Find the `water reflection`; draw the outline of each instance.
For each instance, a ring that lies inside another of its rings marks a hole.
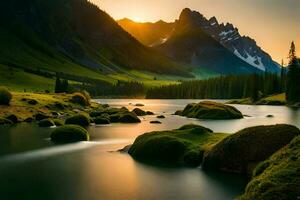
[[[159,119],[163,124],[149,124],[153,120],[157,120],[155,116],[147,116],[142,118],[142,124],[115,124],[103,126],[91,126],[89,130],[92,141],[61,146],[54,146],[49,139],[51,129],[43,128],[26,124],[10,127],[0,126],[0,193],[1,199],[47,199],[51,200],[70,199],[75,200],[79,199],[94,200],[103,199],[107,200],[120,199],[138,200],[143,199],[208,199],[221,200],[232,199],[242,193],[246,182],[243,178],[226,174],[212,173],[205,173],[200,169],[181,169],[159,168],[138,163],[126,154],[116,153],[111,153],[133,142],[136,137],[145,132],[174,129],[189,123],[196,123],[212,129],[217,132],[223,132],[232,133],[249,126],[283,123],[292,124],[300,127],[300,111],[281,106],[277,107],[267,106],[257,106],[235,105],[244,114],[250,116],[239,120],[203,120],[189,119],[172,115],[177,110],[183,109],[186,104],[198,101],[194,100],[98,100],[116,107],[127,106],[130,110],[135,107],[129,104],[141,103],[146,105],[141,109],[152,111],[158,115],[164,114],[166,119]],[[274,115],[274,118],[267,118],[266,115]]]

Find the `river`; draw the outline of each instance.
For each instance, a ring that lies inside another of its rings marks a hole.
[[[200,100],[131,100],[121,99],[113,100],[103,99],[98,101],[116,107],[125,106],[130,109],[134,109],[134,104],[141,103],[145,105],[142,109],[151,111],[158,115],[163,114],[167,119],[160,119],[163,124],[149,124],[153,120],[157,120],[155,116],[148,116],[141,118],[142,123],[136,124],[117,124],[102,126],[91,126],[89,130],[91,137],[91,141],[67,145],[54,146],[49,139],[51,128],[40,128],[34,125],[22,124],[12,127],[0,126],[0,199],[13,199],[74,200],[169,200],[190,200],[199,199],[208,200],[230,200],[242,194],[246,184],[245,178],[229,174],[217,173],[205,173],[199,168],[163,168],[146,165],[135,161],[127,154],[115,152],[125,146],[132,143],[137,136],[149,131],[175,129],[185,124],[193,123],[202,125],[212,129],[216,132],[232,133],[249,126],[274,124],[283,123],[292,124],[300,128],[300,111],[283,106],[261,106],[235,105],[247,118],[236,120],[194,120],[172,115],[177,110],[183,109],[187,103],[196,102]],[[271,114],[275,117],[265,117]]]

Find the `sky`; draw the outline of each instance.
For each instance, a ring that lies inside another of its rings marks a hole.
[[[182,9],[187,7],[193,10],[200,12],[208,18],[216,16],[219,22],[229,22],[234,24],[239,30],[241,34],[249,36],[257,41],[258,45],[271,55],[276,62],[281,62],[282,59],[286,60],[291,41],[294,40],[299,48],[298,54],[300,57],[300,0],[90,0],[108,13],[115,19],[121,19],[126,17],[134,20],[143,22],[148,21],[154,22],[160,20],[171,22],[178,18]]]

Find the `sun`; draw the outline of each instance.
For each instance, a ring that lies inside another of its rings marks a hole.
[[[136,22],[145,22],[144,18],[143,20],[142,17],[136,16],[134,16],[130,18],[132,19],[132,20]]]

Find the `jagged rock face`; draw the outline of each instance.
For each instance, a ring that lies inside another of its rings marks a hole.
[[[184,9],[181,14],[179,20],[176,21],[174,30],[168,40],[157,48],[176,61],[191,65],[197,68],[205,68],[221,74],[237,74],[262,72],[261,70],[253,66],[234,55],[231,51],[222,45],[221,43],[211,36],[209,32],[205,30],[208,26],[209,22],[200,13],[192,11],[188,9]]]
[[[241,36],[238,29],[231,24],[230,23],[224,24],[223,23],[219,24],[218,20],[214,17],[207,19],[201,14],[195,11],[191,11],[190,9],[186,8],[181,13],[179,21],[177,22],[179,26],[196,26],[201,27],[204,31],[210,35],[233,53],[238,57],[244,61],[257,68],[263,71],[276,72],[280,71],[279,65],[272,60],[271,56],[262,50],[256,43],[256,41],[246,36]]]

